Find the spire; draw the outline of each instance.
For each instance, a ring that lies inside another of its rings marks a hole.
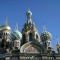
[[[16,30],[18,30],[18,24],[16,23],[15,31]]]
[[[26,12],[27,18],[27,23],[32,23],[32,18],[31,20],[32,13],[28,7],[28,11]]]
[[[8,25],[8,17],[6,17],[6,20],[5,25]]]
[[[47,31],[46,30],[46,27],[44,23],[43,32]]]
[[[32,13],[30,10],[30,8],[28,8],[28,12],[27,10],[26,14],[28,18],[30,17],[31,19]]]
[[[59,44],[58,39],[58,35],[56,38],[57,44]]]
[[[30,11],[30,8],[28,6],[28,11]]]

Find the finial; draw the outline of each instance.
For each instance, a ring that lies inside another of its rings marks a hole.
[[[8,25],[8,17],[6,17],[6,20],[5,25]]]
[[[46,27],[44,23],[43,31],[46,31]]]
[[[15,30],[18,30],[18,24],[16,22],[16,26]]]
[[[58,35],[56,38],[57,44],[59,44],[58,39]]]
[[[28,6],[28,11],[30,11],[30,8]]]

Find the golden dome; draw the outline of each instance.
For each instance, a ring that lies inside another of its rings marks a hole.
[[[56,48],[59,49],[60,49],[60,44],[56,45]]]
[[[6,30],[11,31],[11,29],[9,25],[8,24],[8,20],[7,22],[8,18],[7,16],[6,19],[6,20],[5,24],[0,27],[0,31],[2,31]]]
[[[9,30],[10,32],[11,28],[7,25],[4,25],[0,27],[0,30]]]

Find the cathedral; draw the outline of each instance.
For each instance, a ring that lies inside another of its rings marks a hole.
[[[18,28],[18,24],[16,24],[16,28],[15,31],[11,32],[11,28],[8,24],[6,20],[5,24],[0,27],[0,54],[14,54],[21,53],[19,54],[27,53],[31,54],[32,52],[32,55],[36,53],[37,54],[38,54],[41,53],[39,54],[50,53],[48,54],[54,53],[52,54],[56,53],[54,50],[54,49],[51,44],[51,42],[52,34],[50,32],[46,31],[46,28],[44,24],[43,31],[40,35],[40,32],[39,34],[37,28],[35,26],[34,22],[32,20],[31,15],[32,17],[32,13],[29,8],[28,11],[26,13],[27,20],[26,21],[24,24],[23,29],[22,27],[22,32],[20,32]],[[58,52],[59,54],[60,52],[60,45],[57,43],[56,47]],[[22,58],[21,60],[23,60]]]

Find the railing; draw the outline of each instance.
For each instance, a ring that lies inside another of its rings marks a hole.
[[[23,53],[13,54],[9,53],[11,54],[6,54],[2,55],[1,53],[0,58],[0,60],[60,60],[60,54],[56,53],[57,54],[53,54],[41,53]]]

